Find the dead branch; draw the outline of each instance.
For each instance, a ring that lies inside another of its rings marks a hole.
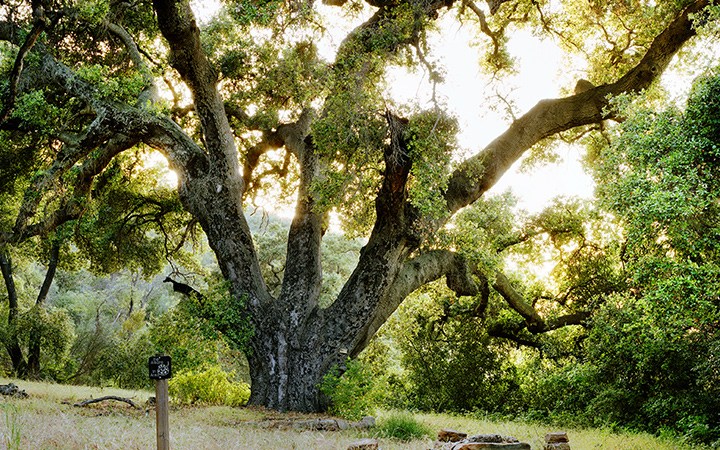
[[[73,404],[73,406],[78,407],[83,407],[92,404],[100,402],[109,400],[113,400],[127,403],[131,406],[136,409],[142,409],[130,399],[117,396],[111,396],[98,397],[100,398],[86,400]]]

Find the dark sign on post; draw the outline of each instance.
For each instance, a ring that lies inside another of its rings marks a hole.
[[[166,356],[151,356],[148,361],[149,373],[149,378],[156,380],[162,380],[171,378],[172,374],[171,369],[171,360],[170,356]]]
[[[170,356],[162,355],[157,355],[149,358],[148,362],[149,374],[149,378],[155,380],[156,402],[156,423],[157,445],[157,450],[170,450],[169,427],[169,410],[168,379],[172,376]]]

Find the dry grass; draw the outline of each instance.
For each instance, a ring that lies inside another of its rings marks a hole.
[[[0,414],[0,448],[35,449],[147,449],[155,447],[155,424],[154,411],[137,410],[122,402],[104,402],[81,408],[72,406],[77,401],[109,395],[129,398],[142,405],[153,392],[50,384],[1,379],[2,385],[12,381],[31,396],[26,399],[12,398],[2,399]],[[308,417],[296,415],[281,415],[259,409],[245,408],[214,407],[170,408],[170,435],[172,449],[249,449],[254,450],[279,449],[328,450],[345,449],[352,442],[361,438],[372,436],[373,430],[352,430],[336,432],[303,431],[259,428],[254,422],[276,418]],[[514,436],[522,441],[531,443],[533,449],[541,449],[543,436],[552,429],[536,425],[513,422],[493,422],[433,414],[418,414],[415,418],[434,429],[451,428],[471,433],[495,433]],[[686,448],[676,443],[660,441],[648,435],[632,434],[614,434],[600,430],[565,429],[570,434],[572,450],[676,450]],[[432,438],[404,443],[387,439],[380,440],[382,450],[417,450],[433,448]]]

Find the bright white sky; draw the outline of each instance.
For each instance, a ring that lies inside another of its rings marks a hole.
[[[476,153],[508,128],[512,120],[504,109],[496,111],[490,110],[486,105],[501,105],[495,95],[500,94],[513,102],[514,114],[519,116],[531,108],[541,99],[561,96],[560,88],[571,86],[584,75],[561,72],[563,53],[551,42],[543,42],[526,32],[515,32],[509,44],[509,52],[516,60],[517,75],[508,78],[502,88],[489,85],[487,77],[480,72],[479,65],[483,50],[472,46],[471,23],[463,26],[456,22],[452,13],[445,16],[439,28],[444,31],[433,54],[443,56],[443,63],[447,68],[445,83],[437,88],[439,96],[456,115],[461,124],[458,140],[461,147],[467,152],[465,156]],[[534,168],[528,172],[521,174],[517,163],[489,193],[501,193],[510,188],[519,199],[519,207],[530,212],[537,212],[547,205],[549,200],[559,195],[586,197],[592,197],[594,186],[592,179],[583,171],[579,161],[579,149],[566,146],[559,151],[562,161],[557,164]],[[395,97],[410,101],[424,97],[419,103],[426,108],[433,107],[430,101],[431,89],[426,76],[421,79],[398,79],[392,91]]]
[[[466,156],[477,152],[506,129],[511,121],[505,111],[491,111],[486,106],[498,103],[491,97],[496,93],[479,69],[479,60],[482,56],[482,50],[471,46],[470,24],[461,26],[450,12],[441,18],[439,29],[443,32],[438,38],[432,53],[426,56],[446,67],[445,82],[438,87],[438,98],[460,121],[459,143]],[[578,79],[586,77],[581,71],[569,69],[559,48],[552,41],[542,41],[528,33],[515,33],[509,44],[509,52],[516,60],[517,74],[504,84],[500,93],[513,101],[516,115],[521,115],[542,99],[560,97],[562,88],[569,90]],[[561,162],[534,168],[521,174],[517,163],[490,192],[496,194],[511,188],[520,201],[519,207],[529,212],[537,212],[544,208],[552,198],[561,195],[589,198],[593,195],[594,183],[580,165],[581,148],[565,146],[558,150]],[[401,102],[414,103],[423,108],[431,108],[431,88],[426,74],[410,75],[400,69],[389,72],[390,96]],[[330,61],[340,41],[360,22],[351,23],[338,19],[340,9],[315,3],[332,18],[332,31],[325,44],[319,43],[321,54]],[[665,77],[665,86],[679,98],[685,98],[689,84],[687,78]],[[219,6],[218,0],[207,1],[195,0],[192,6],[201,19],[215,13]],[[717,61],[720,50],[716,48],[713,59]]]

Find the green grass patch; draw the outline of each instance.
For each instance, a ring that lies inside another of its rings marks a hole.
[[[408,412],[398,411],[400,412],[392,412],[385,416],[379,418],[377,424],[377,436],[394,439],[402,441],[411,441],[417,439],[421,439],[432,436],[435,432],[428,426],[418,420],[415,415]]]

